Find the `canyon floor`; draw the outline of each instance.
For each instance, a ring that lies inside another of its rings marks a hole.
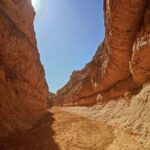
[[[48,111],[38,122],[33,128],[33,129],[19,133],[10,138],[1,140],[1,146],[3,142],[3,147],[1,147],[1,150],[4,149],[12,149],[17,150],[15,149],[24,150],[60,150],[58,149],[65,150],[82,150],[87,149],[85,150],[105,149],[112,143],[115,137],[114,136],[113,131],[113,127],[107,125],[101,122],[96,122],[84,117],[70,113],[64,111],[59,108],[55,108],[48,110]]]
[[[135,95],[131,95],[127,93],[121,98],[117,100],[112,100],[109,102],[101,104],[91,107],[55,107],[48,109],[44,115],[37,122],[32,129],[26,130],[18,133],[14,135],[0,139],[0,150],[150,150],[150,93],[150,84],[145,84],[141,90]]]
[[[11,138],[7,138],[1,139],[1,150],[9,149],[16,150],[72,150],[115,150],[119,149],[123,150],[137,150],[142,148],[138,143],[135,135],[130,135],[120,130],[113,127],[102,122],[96,121],[71,113],[65,111],[60,108],[54,108],[48,110],[46,114],[41,118],[33,128],[33,129],[22,132],[12,136]]]
[[[6,138],[0,139],[1,150],[145,150],[139,142],[138,135],[129,134],[125,132],[118,128],[109,125],[103,122],[98,121],[94,121],[88,118],[72,113],[66,112],[64,107],[63,110],[60,108],[54,108],[48,110],[46,114],[42,117],[32,129],[16,134],[11,136],[11,138]]]

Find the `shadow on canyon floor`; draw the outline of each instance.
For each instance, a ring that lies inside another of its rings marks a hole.
[[[54,137],[55,133],[53,129],[52,128],[53,123],[55,120],[53,116],[53,113],[49,112],[48,112],[43,115],[43,117],[39,120],[38,120],[34,127],[31,129],[20,132],[14,135],[8,136],[10,137],[0,138],[0,150],[28,150],[41,150],[45,149],[52,150],[58,150],[60,149],[58,145],[55,141],[53,137]]]

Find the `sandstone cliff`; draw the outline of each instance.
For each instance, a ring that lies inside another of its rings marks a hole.
[[[34,13],[30,0],[0,0],[0,93],[0,150],[14,150],[18,149],[25,150],[39,150],[43,149],[54,150],[82,150],[84,149],[89,150],[93,149],[98,150],[102,149],[107,150],[150,150],[150,83],[149,85],[150,76],[150,0],[104,0],[104,11],[106,32],[105,39],[99,47],[92,61],[86,65],[83,70],[73,72],[69,82],[55,95],[51,93],[48,95],[48,90],[44,75],[44,71],[39,59],[33,27]],[[49,103],[60,106],[95,105],[92,107],[58,107],[49,110],[45,113],[47,98],[50,99]]]
[[[56,96],[51,99],[52,105],[65,106],[75,106],[79,105],[81,106],[85,105],[90,106],[102,102],[106,101],[112,98],[118,97],[122,95],[127,91],[131,91],[136,89],[142,86],[145,82],[149,81],[150,77],[150,18],[150,4],[149,0],[119,0],[121,1],[113,0],[104,0],[104,7],[105,29],[105,36],[104,40],[100,46],[99,46],[97,51],[91,62],[87,64],[83,70],[75,72],[74,71],[72,75],[69,82],[61,89],[58,92]]]
[[[116,99],[112,99],[109,102],[93,106],[94,107],[62,107],[62,109],[71,113],[85,117],[95,121],[102,122],[113,127],[113,134],[115,138],[114,138],[112,143],[105,149],[108,150],[150,150],[150,97],[150,84],[144,84],[141,91],[140,89],[137,93],[132,93],[126,92],[124,96],[121,97]]]
[[[35,32],[34,34],[33,24],[34,16],[35,14],[31,4],[31,0],[1,0],[0,3],[0,136],[8,135],[10,133],[29,128],[34,124],[37,119],[43,112],[46,108],[46,104],[48,89],[45,79],[44,71],[39,59],[39,54],[36,45]]]

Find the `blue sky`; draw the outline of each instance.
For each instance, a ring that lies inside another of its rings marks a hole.
[[[41,60],[45,70],[46,75],[46,79],[49,86],[49,90],[52,92],[56,92],[60,88],[68,81],[72,71],[82,69],[85,65],[87,63],[91,60],[98,46],[103,39],[104,35],[103,10],[103,0],[40,0],[35,0],[34,5],[36,12],[36,17],[34,23],[34,27],[35,29],[38,46],[39,51],[41,56]]]

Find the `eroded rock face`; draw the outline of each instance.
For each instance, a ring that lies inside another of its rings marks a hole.
[[[97,103],[106,101],[109,99],[117,97],[122,95],[126,92],[137,88],[141,86],[150,79],[150,20],[150,4],[149,0],[125,0],[119,0],[121,1],[113,0],[104,0],[105,33],[105,37],[103,43],[99,47],[93,59],[90,63],[86,65],[84,69],[73,73],[69,81],[63,88],[58,91],[57,95],[51,99],[52,104],[55,105],[66,106],[87,105],[91,106]]]
[[[4,136],[16,131],[26,129],[32,127],[32,126],[39,116],[43,113],[46,108],[46,104],[48,92],[48,88],[45,79],[44,71],[39,59],[39,54],[37,50],[36,43],[35,35],[33,27],[33,22],[35,13],[31,5],[31,0],[1,0],[0,3],[0,136]]]
[[[91,107],[63,107],[62,109],[71,113],[74,113],[80,116],[83,116],[95,121],[104,122],[114,127],[114,136],[115,138],[112,143],[108,146],[107,150],[138,150],[136,149],[142,150],[146,149],[149,150],[150,148],[150,95],[150,84],[147,83],[143,85],[142,89],[137,90],[133,93],[127,92],[122,96],[116,99],[112,99],[111,101]],[[121,132],[125,132],[129,136],[127,137]],[[118,129],[122,129],[118,131],[117,132]]]

